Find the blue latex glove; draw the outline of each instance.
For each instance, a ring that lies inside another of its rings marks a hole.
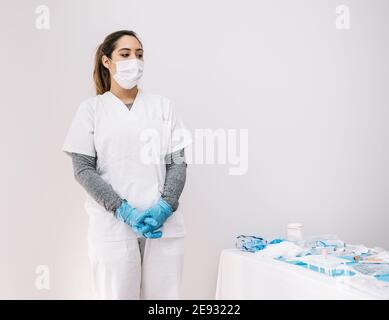
[[[145,216],[144,212],[142,213],[128,203],[127,200],[123,200],[119,208],[115,212],[115,217],[129,225],[136,233],[142,234],[146,233],[149,238],[157,238],[161,237],[162,233],[160,231],[155,233],[153,231],[154,227],[158,222],[153,219],[148,219],[147,224],[143,222],[140,218]]]
[[[153,231],[160,228],[167,219],[169,217],[172,215],[173,211],[172,207],[163,199],[161,197],[158,202],[153,206],[149,208],[145,211],[143,215],[139,216],[135,219],[135,224],[141,223],[145,223],[147,225],[151,225],[152,221],[153,220],[157,222],[157,224],[153,226],[152,232]],[[146,234],[147,236],[147,231]]]
[[[150,231],[142,234],[146,238],[154,239],[162,237],[162,231]]]
[[[145,212],[143,212],[142,216],[139,217],[138,220],[142,220],[144,221],[134,225],[134,229],[139,233],[142,234],[146,238],[154,239],[159,238],[163,235],[161,231],[155,231],[157,226],[157,222],[155,219],[145,216]],[[151,230],[149,232],[147,228]]]

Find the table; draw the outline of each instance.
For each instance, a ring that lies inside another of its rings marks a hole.
[[[337,300],[362,299],[376,299],[378,298],[348,286],[340,282],[336,277],[332,277],[297,266],[280,261],[267,257],[262,257],[256,253],[246,252],[236,249],[226,249],[221,252],[218,271],[218,275],[216,291],[216,299],[229,299],[233,300],[246,299],[300,299],[309,300],[318,299],[322,300],[331,299]]]

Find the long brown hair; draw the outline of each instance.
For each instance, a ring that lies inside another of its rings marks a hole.
[[[102,61],[102,57],[105,55],[110,58],[116,46],[117,41],[123,36],[127,35],[135,37],[139,42],[143,49],[143,46],[138,36],[134,31],[126,30],[122,30],[111,33],[104,40],[98,47],[95,56],[95,65],[93,75],[94,82],[95,86],[96,94],[102,94],[110,90],[111,79],[109,70],[103,65]]]

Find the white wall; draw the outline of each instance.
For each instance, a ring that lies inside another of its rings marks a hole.
[[[186,253],[182,292],[184,298],[214,298],[219,252],[234,245],[234,237],[240,233],[283,237],[287,222],[303,222],[308,234],[334,233],[349,242],[389,248],[388,226],[389,218],[388,120],[389,46],[389,4],[386,0],[358,1],[281,0],[275,1],[172,1],[118,1],[84,0],[0,1],[1,23],[1,93],[0,141],[3,148],[0,164],[2,169],[0,213],[0,298],[88,298],[92,296],[86,240],[87,216],[83,207],[85,193],[73,178],[70,159],[61,152],[63,140],[78,104],[93,93],[91,78],[94,50],[108,33],[121,29],[132,29],[140,35],[145,47],[145,73],[142,86],[149,91],[164,95],[174,100],[184,121],[191,130],[202,128],[249,129],[249,169],[247,175],[233,176],[228,174],[229,165],[189,165],[185,189],[180,202],[187,222]],[[351,30],[341,31],[335,28],[335,7],[344,3],[351,8]],[[51,30],[35,29],[35,7],[46,4],[51,12]],[[37,290],[35,269],[39,264],[50,267],[51,290]]]

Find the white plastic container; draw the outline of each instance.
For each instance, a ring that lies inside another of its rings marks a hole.
[[[299,223],[291,223],[287,225],[287,239],[290,241],[294,242],[298,242],[303,240],[303,224]]]

